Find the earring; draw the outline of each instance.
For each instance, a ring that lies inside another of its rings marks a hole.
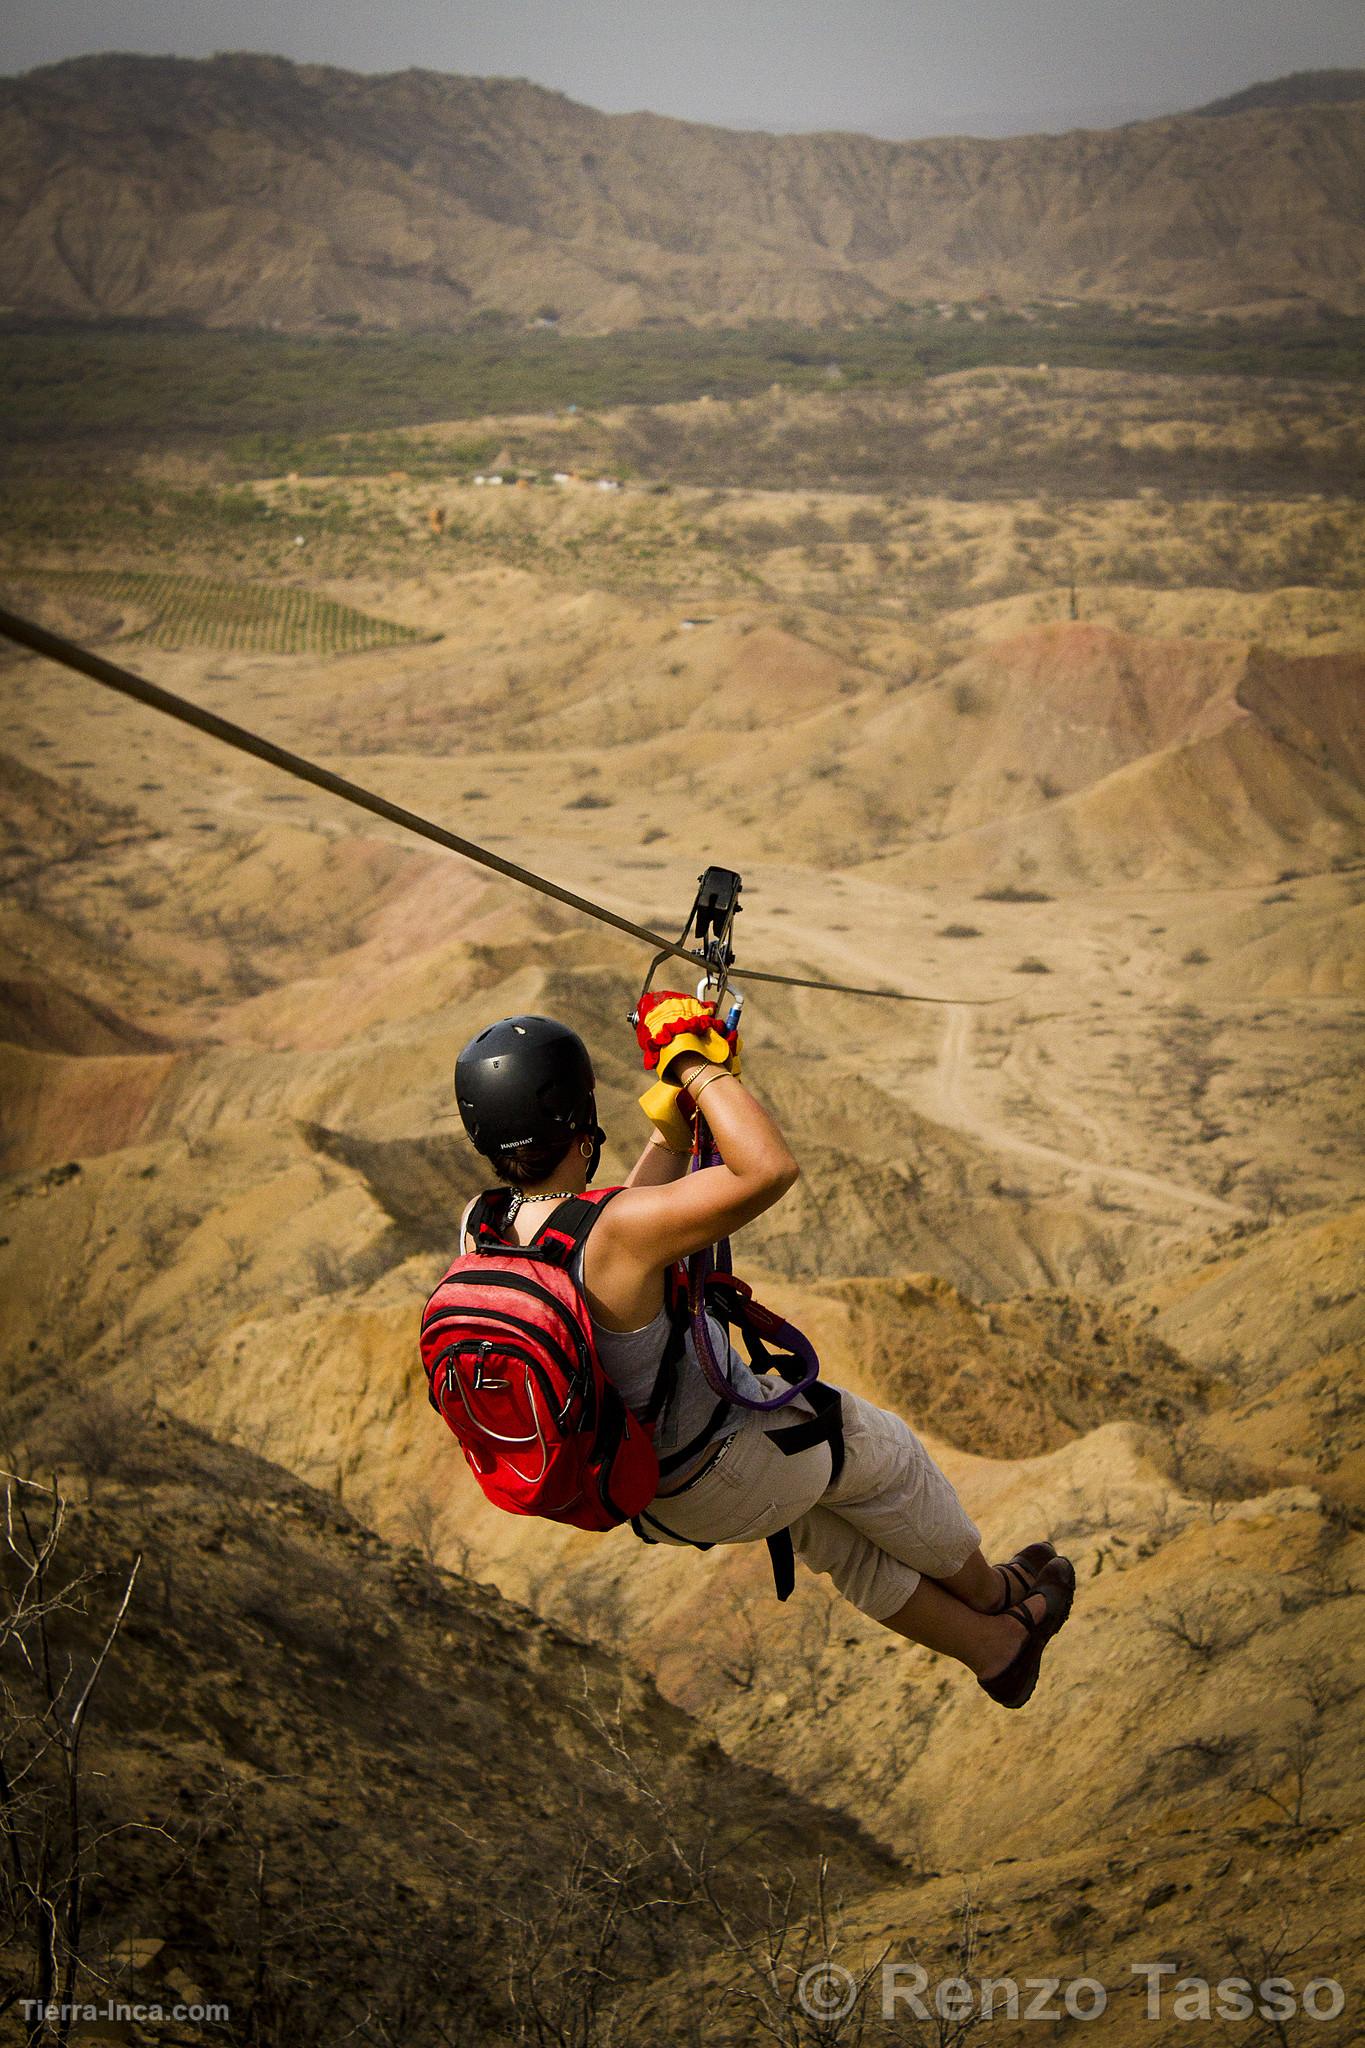
[[[581,1139],[579,1147],[580,1155],[585,1161],[591,1158],[594,1149],[592,1141],[587,1139]]]

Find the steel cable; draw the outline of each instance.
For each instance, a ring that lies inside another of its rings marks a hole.
[[[642,942],[667,955],[708,970],[705,956],[575,893],[382,796],[238,724],[200,706],[0,606],[0,633],[19,645],[353,805]],[[742,980],[917,1003],[946,1003],[979,1000],[912,994],[888,988],[868,988],[747,968],[737,970]]]

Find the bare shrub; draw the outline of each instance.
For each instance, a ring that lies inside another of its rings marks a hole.
[[[1242,1748],[1241,1738],[1228,1734],[1194,1738],[1169,1746],[1159,1753],[1157,1761],[1171,1765],[1178,1785],[1195,1785],[1222,1775],[1230,1767]]]
[[[1245,1641],[1245,1633],[1236,1632],[1225,1618],[1218,1615],[1208,1601],[1199,1606],[1175,1606],[1167,1616],[1149,1618],[1146,1624],[1148,1628],[1182,1650],[1199,1665],[1210,1665]]]
[[[133,1476],[137,1472],[141,1425],[137,1410],[108,1389],[98,1386],[74,1389],[59,1426],[58,1448],[79,1467],[86,1480],[87,1498],[94,1499],[96,1481],[115,1476]]]
[[[399,1527],[404,1539],[417,1548],[426,1563],[432,1565],[437,1563],[438,1544],[437,1540],[438,1510],[429,1496],[417,1495],[407,1502],[399,1518]]]
[[[726,1645],[713,1653],[712,1664],[721,1676],[738,1691],[747,1692],[753,1689],[763,1668],[764,1650],[763,1609],[751,1593],[745,1591],[734,1603],[727,1618],[729,1622]]]
[[[1285,1825],[1297,1829],[1307,1825],[1308,1780],[1316,1764],[1321,1742],[1321,1723],[1311,1717],[1296,1724],[1287,1743],[1270,1758],[1270,1773],[1264,1781],[1259,1779],[1249,1787],[1253,1796],[1264,1799],[1276,1809]]]
[[[228,1235],[223,1240],[231,1266],[233,1279],[242,1279],[255,1262],[255,1252],[247,1240],[239,1235]]]
[[[564,1589],[567,1606],[576,1626],[592,1639],[613,1648],[621,1648],[628,1633],[628,1613],[619,1582],[604,1577],[590,1569],[571,1578]]]
[[[378,1604],[358,1591],[354,1574],[336,1561],[302,1547],[277,1540],[269,1541],[259,1562],[249,1565],[239,1584],[239,1610],[244,1617],[266,1631],[286,1654],[305,1655],[340,1673],[362,1668],[371,1675],[396,1661],[399,1647]]]
[[[795,1635],[786,1652],[783,1675],[802,1698],[812,1715],[819,1710],[826,1661],[839,1615],[839,1603],[822,1581],[804,1589]]]
[[[55,1481],[48,1485],[5,1473],[3,1602],[0,1606],[0,1829],[6,1849],[0,1860],[0,1909],[14,1954],[28,1952],[31,1996],[43,2005],[59,2003],[69,2010],[90,1967],[88,1896],[98,1844],[117,1829],[100,1826],[83,1753],[84,1734],[106,1664],[123,1627],[142,1561],[140,1553],[130,1561],[120,1597],[105,1620],[97,1620],[91,1609],[91,1591],[105,1573],[92,1571],[66,1576],[61,1554],[67,1504]],[[66,2040],[70,2022],[54,2038]]]
[[[817,1850],[810,1876],[755,1866],[754,1845],[746,1833],[737,1843],[719,1815],[695,1808],[661,1772],[654,1757],[645,1762],[626,1738],[620,1705],[610,1717],[586,1694],[579,1716],[598,1740],[595,1767],[625,1825],[606,1849],[578,1823],[574,1851],[546,1872],[543,1900],[527,1895],[494,1909],[511,1924],[517,1981],[509,1981],[509,1999],[531,2019],[518,2039],[568,2048],[596,2048],[620,2037],[609,2021],[630,1981],[621,1964],[634,1924],[665,1909],[695,1925],[716,1961],[720,1980],[708,1994],[698,1978],[703,2003],[695,2024],[698,2041],[721,2019],[781,2048],[858,2048],[872,2018],[866,1992],[887,1952],[845,1965],[841,1906],[831,1895],[828,1859]],[[826,1976],[854,1996],[826,2014],[800,1990]],[[742,1853],[742,1869],[728,1867]]]

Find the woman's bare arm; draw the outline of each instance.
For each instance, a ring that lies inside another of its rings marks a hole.
[[[633,1181],[604,1217],[611,1249],[639,1270],[659,1269],[735,1231],[778,1202],[799,1177],[799,1167],[774,1120],[734,1076],[693,1054],[675,1062],[670,1076],[683,1084],[698,1079],[697,1097],[724,1163],[654,1184]]]
[[[690,1154],[675,1151],[659,1135],[654,1134],[647,1142],[622,1186],[629,1188],[670,1184],[688,1170]]]

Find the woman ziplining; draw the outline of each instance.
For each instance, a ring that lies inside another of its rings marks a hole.
[[[462,1256],[428,1303],[421,1340],[432,1402],[454,1429],[484,1490],[504,1507],[603,1530],[628,1519],[649,1540],[697,1545],[767,1539],[785,1598],[784,1550],[831,1577],[848,1600],[897,1633],[958,1658],[1002,1706],[1021,1707],[1032,1693],[1044,1649],[1069,1615],[1075,1574],[1048,1542],[1034,1542],[998,1568],[987,1564],[955,1491],[902,1420],[851,1394],[824,1386],[805,1341],[754,1302],[726,1270],[709,1271],[708,1249],[781,1200],[798,1173],[781,1133],[740,1082],[737,1041],[720,1026],[715,1003],[644,995],[638,1011],[646,1064],[660,1076],[643,1101],[656,1128],[623,1189],[588,1192],[600,1151],[591,1060],[577,1035],[548,1019],[511,1018],[483,1033],[462,1053],[456,1079],[465,1129],[505,1182],[469,1206],[461,1225]],[[628,935],[664,947],[658,955],[703,964],[720,1000],[740,879],[710,868],[677,943],[510,862],[418,813],[0,607],[0,635],[237,750]],[[915,1003],[949,999],[750,970],[752,980]],[[744,1363],[709,1304],[729,1311],[762,1371]],[[771,1360],[763,1339],[785,1335],[793,1367]],[[718,1155],[699,1149],[704,1128],[716,1136]],[[686,1289],[676,1267],[693,1261]],[[694,925],[701,953],[684,944]]]
[[[1071,1564],[1043,1540],[992,1566],[952,1485],[901,1417],[816,1379],[809,1347],[722,1270],[707,1280],[707,1254],[787,1195],[800,1170],[778,1126],[741,1081],[738,1039],[709,1003],[671,992],[641,998],[637,1034],[654,1081],[640,1101],[655,1127],[621,1189],[590,1191],[601,1148],[592,1063],[582,1040],[563,1024],[533,1015],[505,1019],[480,1032],[458,1056],[455,1091],[466,1132],[503,1183],[470,1203],[460,1223],[460,1255],[424,1312],[422,1345],[431,1401],[455,1432],[479,1483],[499,1506],[601,1530],[629,1519],[647,1541],[696,1546],[769,1541],[783,1598],[782,1543],[873,1621],[964,1664],[994,1701],[1015,1709],[1032,1697],[1045,1647],[1068,1618],[1076,1581]],[[710,1301],[733,1315],[751,1356],[746,1362]],[[786,1333],[792,1364],[774,1362],[765,1339]],[[678,1269],[693,1260],[690,1289]]]

